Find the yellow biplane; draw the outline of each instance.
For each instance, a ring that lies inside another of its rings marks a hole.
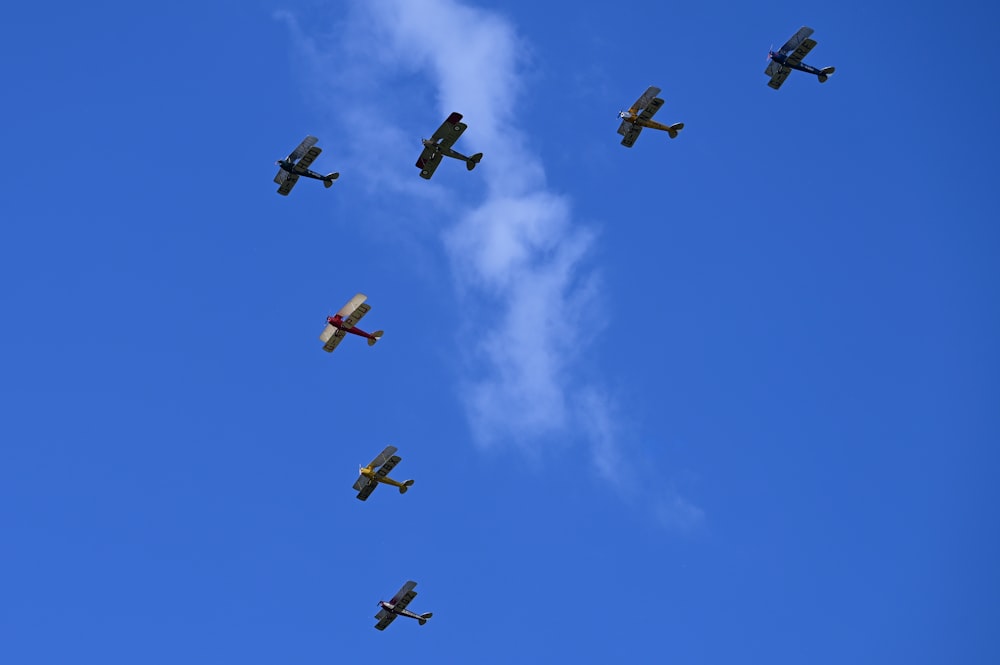
[[[402,459],[394,453],[398,450],[393,446],[387,446],[380,454],[367,465],[359,468],[359,478],[352,487],[359,491],[357,498],[363,501],[372,493],[379,483],[382,483],[398,487],[401,494],[405,493],[409,487],[413,485],[414,480],[396,481],[387,475]]]
[[[620,143],[627,147],[632,147],[644,127],[666,131],[671,138],[676,138],[680,130],[684,128],[684,123],[675,123],[671,125],[663,124],[652,120],[653,115],[662,107],[665,101],[657,96],[661,89],[651,86],[646,91],[632,106],[628,111],[621,111],[618,116],[623,120],[617,132],[624,137]]]

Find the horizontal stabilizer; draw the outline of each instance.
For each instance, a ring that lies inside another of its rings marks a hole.
[[[384,331],[378,331],[371,333],[372,337],[368,338],[368,345],[373,346],[384,333]]]

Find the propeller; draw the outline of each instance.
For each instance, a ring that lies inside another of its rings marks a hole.
[[[769,47],[768,56],[767,54],[766,60],[769,61],[774,58],[773,57],[773,45],[772,43]]]

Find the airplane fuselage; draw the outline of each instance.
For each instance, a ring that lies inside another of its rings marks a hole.
[[[326,180],[327,178],[323,175],[306,168],[301,168],[297,166],[292,162],[286,159],[277,161],[277,165],[283,170],[292,174],[319,180]]]
[[[404,609],[399,610],[395,609],[394,605],[386,601],[378,601],[381,608],[389,612],[398,616],[404,616],[421,621],[422,617],[408,610]]]
[[[346,329],[343,325],[343,319],[339,314],[334,316],[328,316],[327,319],[328,323],[345,332],[353,334],[370,339],[376,339],[372,334],[364,331],[355,326]]]
[[[631,116],[627,114],[623,114],[621,117],[626,121],[637,125],[669,132],[670,128],[669,126],[650,119],[642,119],[639,115]]]
[[[360,474],[372,480],[397,487],[401,488],[405,486],[405,483],[393,479],[387,476],[379,476],[376,471],[377,470],[370,467],[364,467],[359,470]],[[409,481],[412,485],[412,481]]]
[[[788,62],[788,58],[790,54],[783,55],[779,53],[772,52],[770,55],[772,60],[784,67],[805,72],[819,76],[823,74],[821,70],[801,62],[800,63]]]
[[[434,151],[434,153],[431,157],[431,159],[436,159],[442,154],[459,160],[468,162],[470,158],[450,148],[440,145],[440,144],[428,139],[422,139],[422,142],[425,147]]]

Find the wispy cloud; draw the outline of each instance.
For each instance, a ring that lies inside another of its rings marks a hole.
[[[476,175],[486,184],[482,200],[467,205],[441,239],[450,261],[457,291],[476,316],[479,343],[468,351],[459,390],[476,443],[486,447],[512,443],[532,454],[545,454],[545,448],[569,439],[586,442],[597,474],[615,483],[622,463],[613,399],[582,379],[578,361],[601,328],[592,315],[601,297],[600,277],[591,264],[597,231],[573,222],[571,201],[548,187],[541,158],[533,152],[516,110],[529,48],[502,15],[450,0],[383,0],[354,4],[333,37],[331,50],[317,49],[307,37],[299,35],[312,59],[326,64],[347,126],[365,126],[372,99],[390,89],[433,99],[435,124],[455,109],[463,113],[472,128],[463,139],[469,150],[486,154]],[[378,133],[364,132],[366,145],[356,145],[351,159],[382,187],[428,199],[444,194],[413,176],[413,141],[391,125],[398,92],[386,101],[380,122],[389,122]],[[372,135],[381,136],[379,145],[370,145]],[[358,99],[354,111],[344,100]]]

